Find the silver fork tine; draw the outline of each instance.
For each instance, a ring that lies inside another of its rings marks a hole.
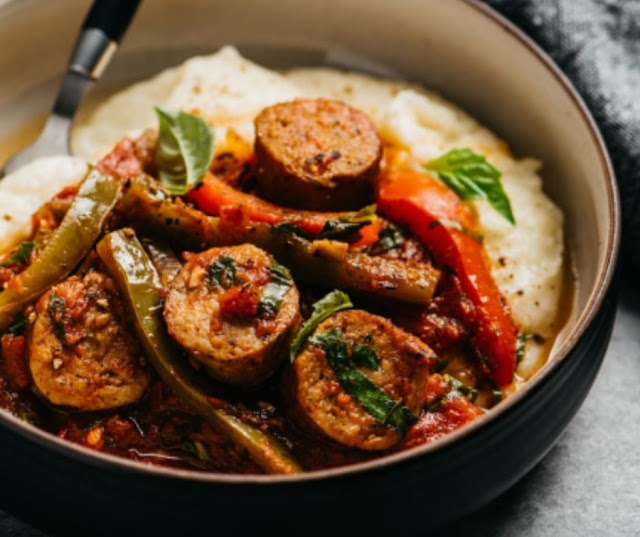
[[[91,80],[77,76],[73,73],[67,73],[52,112],[37,140],[32,144],[12,157],[5,165],[0,177],[13,172],[19,168],[40,157],[58,155],[71,154],[70,143],[70,134],[73,116],[89,86]],[[65,101],[65,107],[56,106],[61,99]],[[69,93],[70,86],[77,86]]]
[[[72,120],[79,105],[90,86],[101,76],[117,48],[119,42],[129,25],[139,5],[140,0],[95,0],[83,24],[82,29],[71,56],[68,68],[59,90],[51,113],[42,132],[35,142],[9,159],[0,173],[1,178],[38,157],[71,154],[70,135]]]

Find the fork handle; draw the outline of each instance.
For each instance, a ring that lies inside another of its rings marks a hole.
[[[95,0],[82,26],[81,31],[72,53],[67,72],[63,80],[53,107],[53,115],[71,121],[80,103],[91,83],[99,79],[117,48],[118,44],[128,27],[136,12],[141,0]]]
[[[94,28],[101,30],[113,41],[119,42],[126,31],[135,14],[140,3],[140,0],[99,0],[94,2],[82,26],[83,30]]]
[[[83,24],[81,32],[71,57],[70,66],[70,71],[83,75],[94,81],[101,76],[116,49],[119,42],[133,19],[141,0],[95,0]]]

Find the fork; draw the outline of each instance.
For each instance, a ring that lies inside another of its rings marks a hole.
[[[127,29],[137,10],[141,0],[95,0],[83,23],[51,112],[37,140],[11,157],[0,172],[0,179],[39,157],[71,154],[70,135],[73,118],[78,107],[90,86],[100,78],[116,50],[119,42]]]

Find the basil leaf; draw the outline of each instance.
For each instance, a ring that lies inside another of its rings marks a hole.
[[[398,227],[389,223],[380,231],[378,240],[370,247],[370,255],[379,255],[396,248],[400,246],[405,242],[405,238]]]
[[[231,257],[224,256],[219,258],[210,265],[207,270],[208,280],[208,284],[210,288],[221,286],[225,288],[233,287],[236,277],[236,269],[234,261]]]
[[[289,222],[282,222],[275,225],[274,228],[277,230],[285,232],[298,237],[302,238],[306,240],[313,240],[314,236],[308,233],[303,230],[298,226]]]
[[[21,243],[16,251],[8,258],[1,263],[0,266],[9,266],[14,264],[27,265],[29,262],[33,251],[36,246],[36,242],[26,241]]]
[[[379,370],[379,363],[377,354],[373,349],[354,343],[352,351],[351,358],[353,362],[362,367],[365,367],[375,371]]]
[[[359,371],[352,366],[347,353],[347,345],[338,329],[333,329],[311,339],[310,342],[321,347],[325,353],[328,363],[335,373],[343,389],[350,395],[373,417],[382,424],[392,428],[403,436],[410,426],[416,422],[418,418],[412,414],[409,409],[393,399],[383,390],[376,385]]]
[[[347,238],[353,235],[362,228],[373,223],[376,219],[376,204],[365,207],[356,213],[344,216],[339,218],[327,220],[317,238],[320,239],[342,239]]]
[[[166,111],[156,107],[155,109],[159,122],[159,134],[155,159],[159,175],[159,180],[173,195],[181,195],[199,184],[209,168],[214,152],[214,136],[213,132],[202,118],[180,111]]]
[[[264,289],[259,306],[264,312],[273,314],[277,312],[284,297],[292,286],[293,282],[289,270],[285,267],[274,261],[273,261],[269,269],[270,276],[270,280]]]
[[[348,295],[339,290],[334,290],[313,304],[313,312],[309,318],[304,322],[300,330],[293,341],[290,350],[290,361],[293,362],[311,334],[320,323],[338,311],[354,307]]]
[[[486,200],[500,214],[513,225],[515,225],[515,219],[513,215],[509,199],[500,182],[501,172],[487,162],[485,157],[475,153],[469,149],[454,149],[427,163],[426,169],[434,173],[463,200]]]
[[[319,234],[314,235],[303,230],[298,226],[290,222],[282,222],[275,225],[274,228],[291,234],[307,240],[328,239],[336,240],[349,238],[362,228],[374,222],[377,217],[375,213],[376,209],[376,204],[365,207],[359,211],[337,218],[327,220],[324,225]]]
[[[327,221],[317,237],[319,239],[330,239],[335,240],[347,238],[352,236],[367,224],[359,222],[357,223],[345,222],[335,219]]]

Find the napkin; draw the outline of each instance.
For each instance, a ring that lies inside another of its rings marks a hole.
[[[586,102],[602,132],[616,171],[623,213],[622,262],[640,270],[640,0],[484,0],[490,5],[520,27],[546,51],[571,80]]]

